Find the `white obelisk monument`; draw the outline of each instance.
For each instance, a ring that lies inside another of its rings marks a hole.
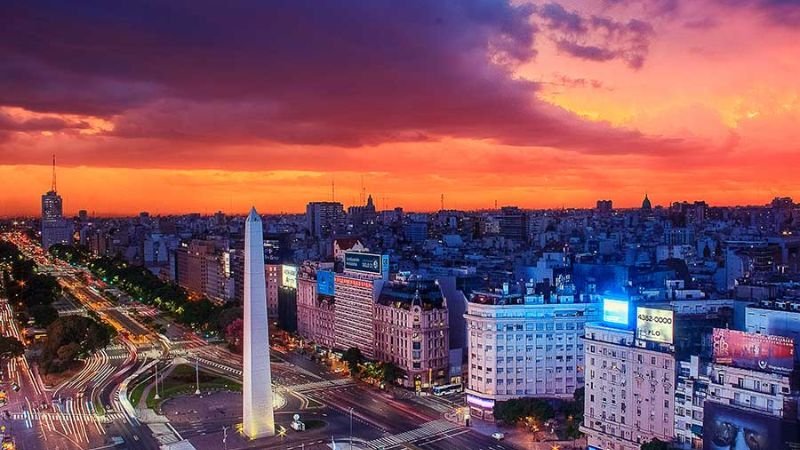
[[[246,218],[245,229],[244,295],[243,374],[243,432],[250,440],[274,435],[275,431],[270,366],[268,323],[266,299],[266,282],[265,277],[262,221],[254,207]]]

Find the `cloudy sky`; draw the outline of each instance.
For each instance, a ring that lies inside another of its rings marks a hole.
[[[15,0],[0,3],[0,215],[37,212],[40,195],[49,188],[51,153],[59,160],[58,187],[69,213],[85,208],[103,214],[244,211],[253,203],[265,212],[301,211],[307,201],[331,199],[331,180],[336,182],[336,199],[348,205],[358,201],[362,183],[380,207],[402,206],[409,210],[437,210],[443,193],[446,208],[489,208],[496,202],[531,207],[592,206],[598,198],[612,198],[618,206],[636,206],[646,191],[656,203],[702,199],[714,204],[763,204],[776,195],[800,195],[800,3],[795,0],[565,0],[554,2],[459,0],[235,2],[187,1],[79,2]]]

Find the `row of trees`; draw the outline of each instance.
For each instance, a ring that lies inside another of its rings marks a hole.
[[[40,366],[45,373],[57,373],[72,367],[78,359],[108,345],[115,332],[111,327],[104,324],[95,317],[71,316],[60,317],[52,304],[62,292],[54,276],[37,273],[35,263],[24,256],[15,245],[7,242],[0,242],[0,264],[3,268],[3,284],[9,299],[23,307],[24,311],[19,314],[21,321],[27,322],[30,317],[37,326],[46,327],[48,333],[39,353]],[[24,345],[13,337],[0,337],[0,357],[5,358],[19,356],[24,353]]]
[[[119,287],[133,298],[142,303],[155,306],[163,312],[170,314],[180,323],[199,329],[219,331],[215,318],[222,312],[223,307],[216,305],[207,298],[191,299],[186,290],[174,283],[164,281],[144,267],[130,265],[118,258],[104,257],[94,258],[87,248],[64,245],[53,245],[50,250],[53,255],[70,263],[83,265],[104,281]]]
[[[568,439],[575,439],[580,437],[579,425],[583,421],[584,401],[584,388],[578,388],[573,395],[573,399],[568,401],[543,399],[526,397],[496,403],[493,412],[495,418],[500,422],[511,425],[523,422],[528,426],[539,425],[558,416],[562,417],[565,421],[564,435]]]
[[[0,243],[0,261],[3,266],[3,283],[6,294],[10,301],[19,304],[23,308],[20,320],[26,323],[30,318],[37,326],[45,328],[58,318],[58,313],[52,305],[61,294],[61,290],[55,278],[49,275],[37,273],[35,263],[25,258],[15,245],[5,241]]]
[[[342,361],[346,362],[351,376],[355,378],[359,376],[363,378],[379,381],[388,384],[393,384],[404,375],[403,370],[391,362],[369,362],[365,360],[359,348],[352,347],[343,352]]]

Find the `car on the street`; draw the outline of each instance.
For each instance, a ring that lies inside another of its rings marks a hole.
[[[504,433],[499,432],[495,432],[493,433],[492,433],[491,437],[498,441],[503,440],[505,436],[504,437]]]

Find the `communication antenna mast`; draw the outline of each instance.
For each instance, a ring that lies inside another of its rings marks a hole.
[[[57,192],[56,177],[56,158],[54,153],[52,156],[52,180],[51,191],[53,192]]]
[[[443,193],[442,192],[440,200],[441,202],[441,210],[443,211],[445,209],[444,206],[444,199],[445,197]]]
[[[361,179],[361,185],[360,200],[361,204],[366,204],[366,190],[364,184],[364,178],[362,174]]]
[[[335,201],[335,181],[333,177],[331,180],[331,192],[332,198],[331,196],[331,201]]]

